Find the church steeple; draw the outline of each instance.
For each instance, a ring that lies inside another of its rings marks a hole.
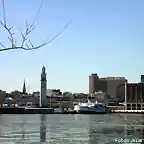
[[[25,81],[24,79],[23,90],[23,94],[26,94],[26,90]]]

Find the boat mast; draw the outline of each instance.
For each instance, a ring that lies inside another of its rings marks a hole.
[[[125,110],[127,110],[127,81],[125,81]]]

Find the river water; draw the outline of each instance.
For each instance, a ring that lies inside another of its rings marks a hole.
[[[144,119],[144,115],[140,115],[130,114],[132,115],[123,114],[117,115],[119,114],[99,115],[63,115],[57,114],[59,115],[0,115],[0,144],[38,144],[42,143],[55,144],[110,144],[119,143],[125,140],[133,140],[141,142],[144,136],[143,127]]]

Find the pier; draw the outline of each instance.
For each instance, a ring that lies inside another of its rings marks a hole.
[[[25,108],[24,110],[24,114],[54,114],[54,109],[52,108]]]
[[[38,108],[24,107],[18,108],[20,107],[1,107],[0,110],[0,114],[100,114],[100,113],[88,113],[90,112],[84,113],[86,112],[82,113],[79,113],[75,111],[57,111],[53,108],[41,108],[43,107]],[[116,113],[124,113],[128,114],[126,113],[137,114],[144,114],[144,110],[109,110],[107,114]],[[101,115],[102,114],[104,113],[101,113]]]
[[[110,114],[111,113],[126,113],[139,114],[144,114],[144,110],[111,110]]]

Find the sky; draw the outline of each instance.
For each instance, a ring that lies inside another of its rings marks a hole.
[[[37,18],[36,14],[40,4],[40,0],[5,0],[6,18],[7,26],[12,27],[13,25],[13,31],[15,35],[17,45],[21,44],[21,37],[19,32],[25,30],[25,25],[26,19],[30,24],[36,18],[36,28],[30,35],[28,38],[32,41],[33,45],[38,45],[43,43],[46,39],[51,40],[70,20],[71,22],[62,34],[53,41],[40,49],[32,51],[14,50],[0,52],[0,89],[8,91],[18,90],[22,90],[23,83],[25,78],[28,93],[29,92],[38,91],[40,90],[40,77],[43,64],[46,68],[48,89],[61,89],[62,91],[81,92],[87,93],[89,88],[88,78],[91,73],[97,73],[100,77],[115,76],[126,77],[129,82],[140,82],[140,74],[144,74],[144,67],[143,65],[144,59],[143,55],[144,51],[144,0],[135,1],[137,0],[43,0],[42,7]],[[0,40],[6,47],[10,46],[9,40],[7,39],[8,35],[5,30],[0,25]],[[0,2],[0,20],[3,20],[2,6]]]

